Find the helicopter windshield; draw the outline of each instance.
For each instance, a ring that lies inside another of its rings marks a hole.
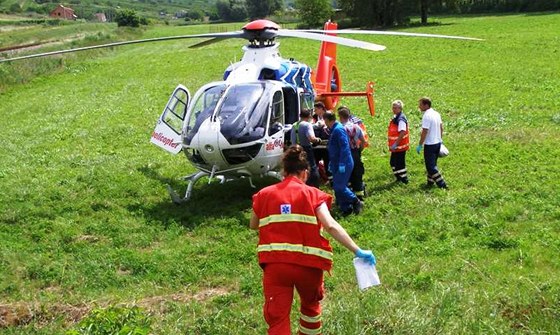
[[[220,131],[230,144],[238,144],[250,142],[264,137],[266,128],[267,116],[269,110],[270,92],[266,95],[265,84],[261,83],[233,85],[227,92],[216,116],[220,123]]]
[[[185,133],[184,143],[189,145],[203,122],[212,116],[218,102],[226,88],[224,84],[214,86],[207,89],[201,94],[193,100],[192,111],[189,117]]]

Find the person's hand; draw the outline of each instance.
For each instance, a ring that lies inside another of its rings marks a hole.
[[[421,144],[417,145],[416,150],[417,153],[419,154],[421,151],[423,146],[424,145]]]
[[[371,265],[375,265],[376,263],[376,259],[371,250],[366,250],[358,249],[355,254],[356,257],[363,259],[369,263]]]
[[[327,168],[328,172],[332,173],[333,171],[332,166],[332,162],[329,162],[328,166]]]
[[[395,143],[390,146],[390,150],[394,150],[393,151],[397,149],[397,143]]]
[[[344,164],[339,164],[338,171],[340,174],[344,174],[346,170],[346,168]]]

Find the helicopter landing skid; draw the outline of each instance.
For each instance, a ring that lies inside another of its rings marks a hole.
[[[176,204],[181,204],[189,200],[192,195],[192,190],[195,183],[201,178],[210,174],[206,172],[201,171],[181,178],[188,181],[187,189],[183,198],[181,198],[177,192],[175,192],[169,184],[166,185],[169,194],[172,200]]]

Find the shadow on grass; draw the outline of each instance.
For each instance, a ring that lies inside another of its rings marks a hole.
[[[191,198],[183,204],[174,204],[170,198],[155,205],[143,203],[129,206],[129,210],[142,213],[148,219],[155,222],[160,222],[167,227],[173,223],[179,223],[186,228],[192,229],[209,220],[223,218],[234,218],[243,225],[248,225],[248,214],[251,210],[252,200],[252,195],[264,187],[277,182],[272,178],[257,178],[252,180],[256,188],[251,187],[249,179],[240,179],[222,183],[216,180],[209,183],[207,178],[202,178],[195,184]],[[162,176],[152,168],[143,167],[138,170],[149,178],[160,181],[164,190],[166,185],[170,185],[182,197],[187,187],[187,182]]]

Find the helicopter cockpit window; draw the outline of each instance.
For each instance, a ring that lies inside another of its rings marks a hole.
[[[284,118],[284,111],[283,96],[281,91],[276,91],[273,97],[272,110],[271,119],[270,117],[269,136],[283,130]]]
[[[225,85],[218,85],[208,89],[197,97],[195,102],[194,100],[191,111],[185,132],[184,144],[190,145],[192,139],[197,132],[203,122],[212,116],[217,104],[225,90]]]
[[[247,143],[264,137],[266,127],[267,113],[268,109],[260,103],[266,97],[265,90],[265,85],[261,83],[254,83],[250,84],[243,84],[232,86],[227,92],[217,114],[217,118],[220,123],[220,130],[223,136],[232,144]]]
[[[186,92],[182,90],[176,90],[170,101],[166,107],[166,109],[163,115],[163,121],[170,127],[178,134],[182,133],[181,132],[183,120],[185,119],[186,110],[188,102],[188,96]]]

